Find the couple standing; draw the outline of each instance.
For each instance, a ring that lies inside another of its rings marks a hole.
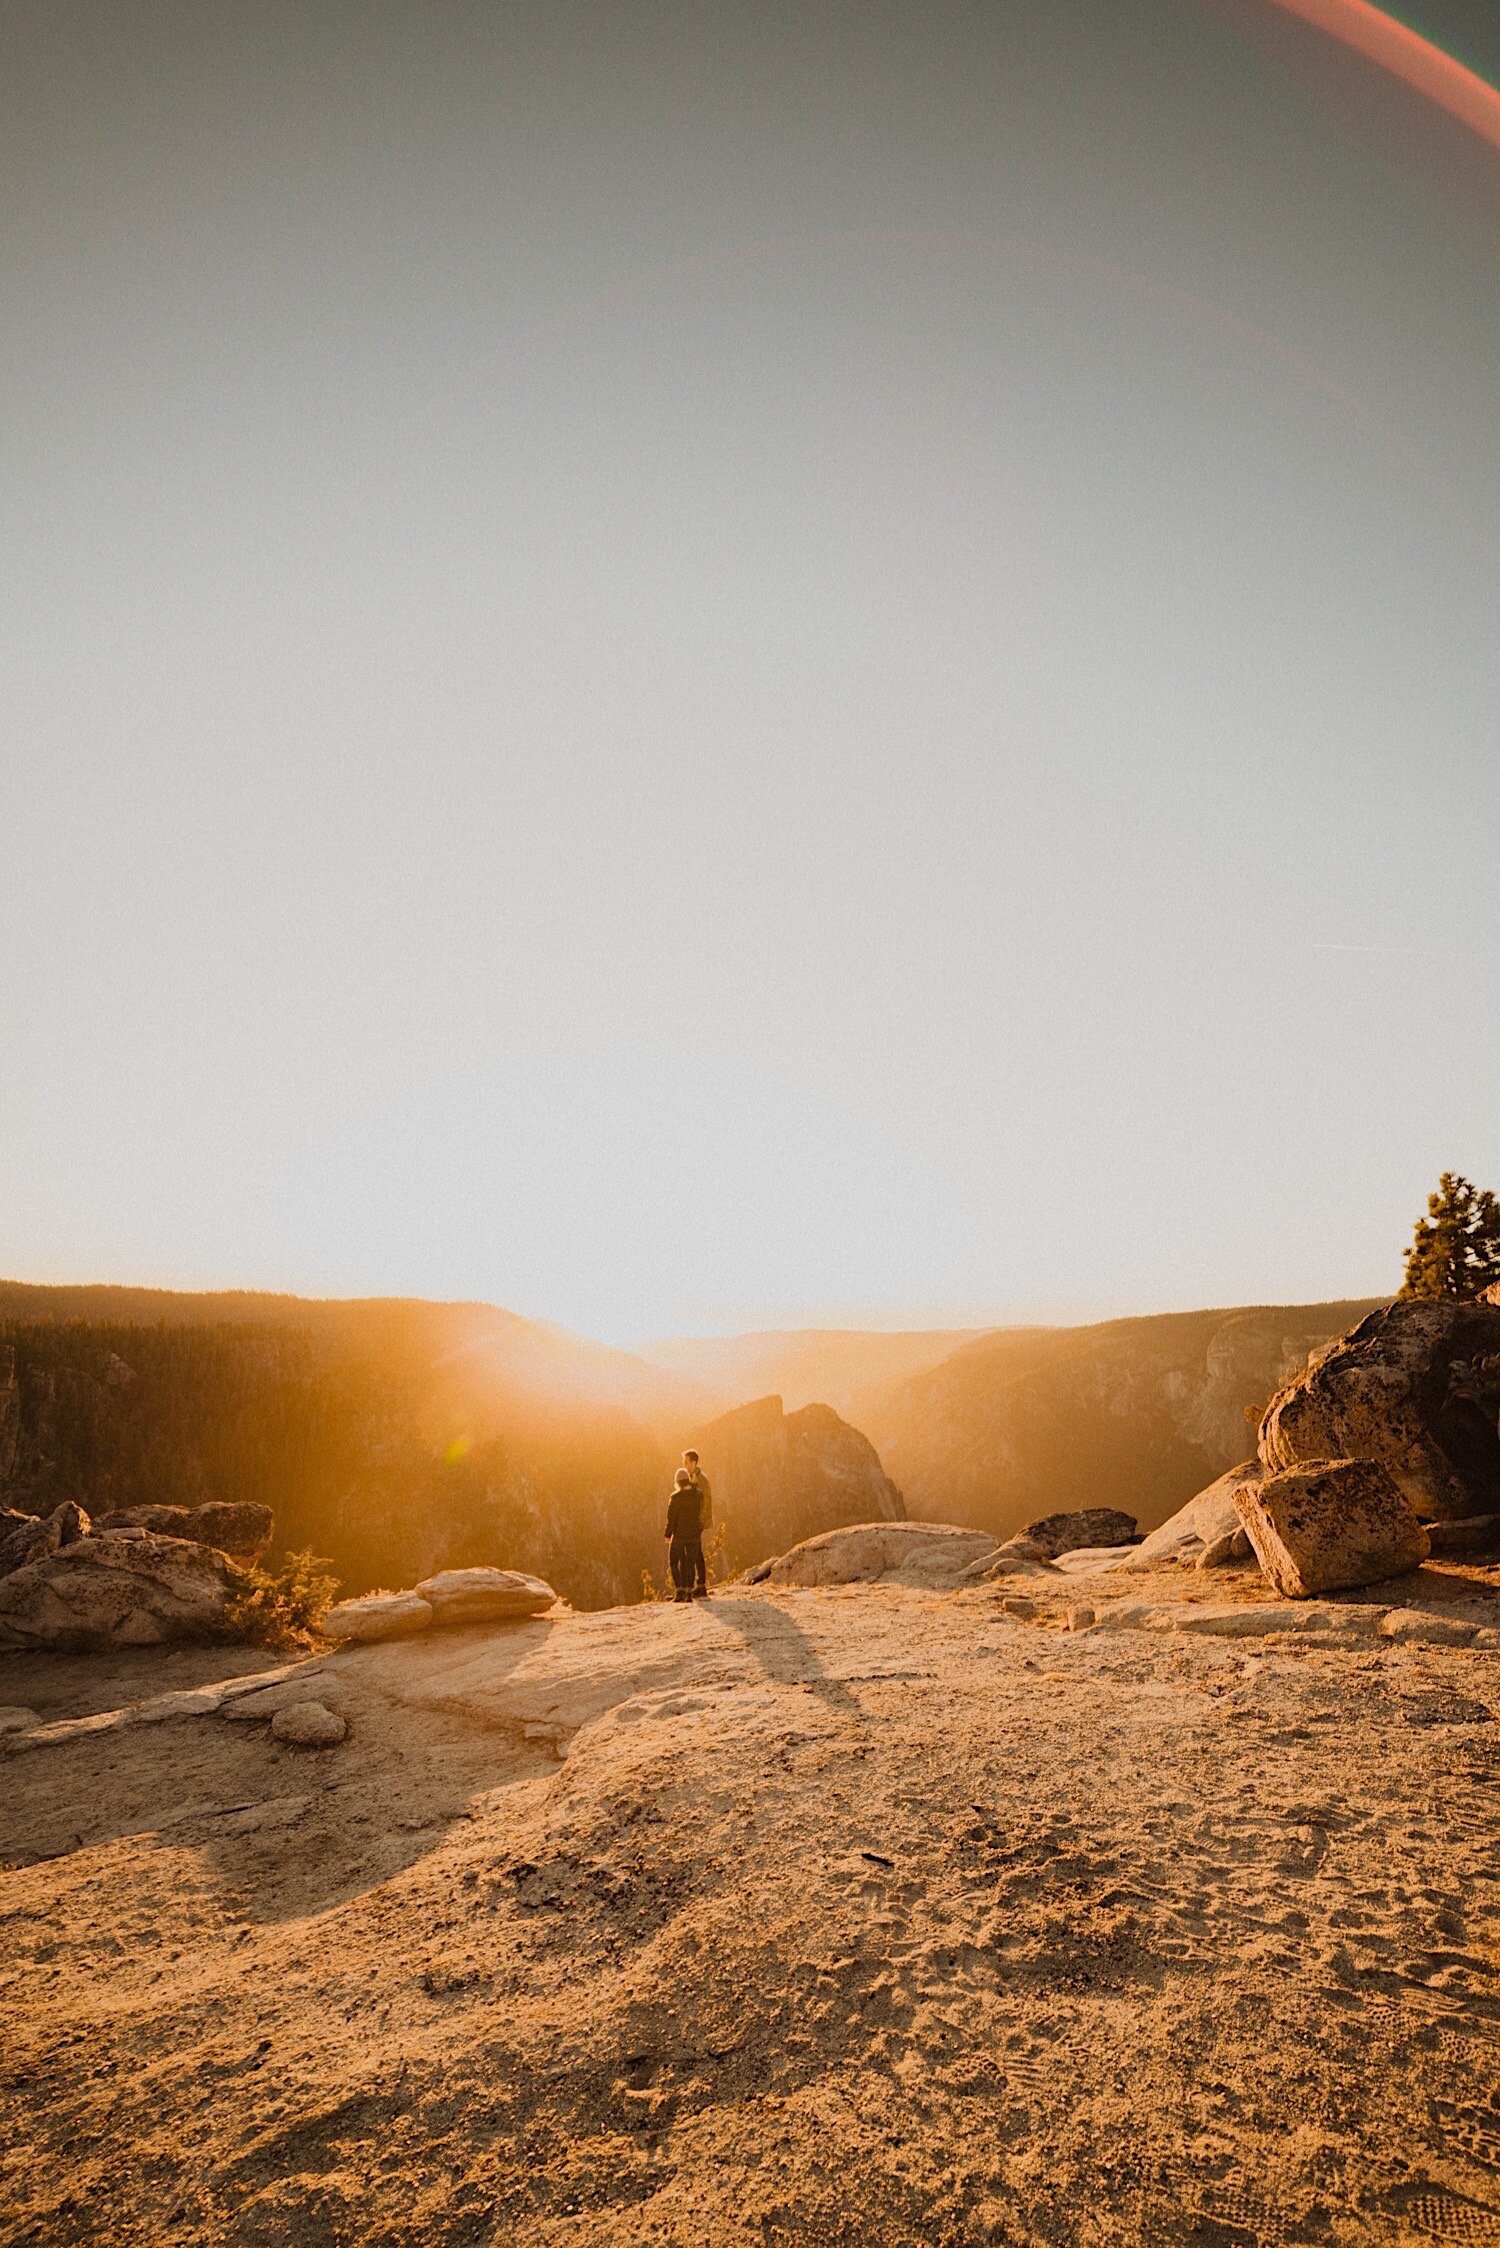
[[[696,1449],[683,1452],[682,1465],[677,1472],[666,1524],[669,1564],[676,1603],[708,1597],[703,1537],[712,1522],[712,1492],[707,1478],[703,1475]]]

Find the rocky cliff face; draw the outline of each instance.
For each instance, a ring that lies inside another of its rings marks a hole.
[[[906,1494],[911,1513],[926,1519],[967,1523],[1007,1538],[1038,1514],[1087,1506],[1119,1506],[1149,1531],[1246,1454],[1262,1407],[1313,1351],[1373,1308],[1367,1301],[1161,1316],[1085,1328],[1000,1331],[969,1346],[921,1377],[866,1393],[850,1408]]]
[[[714,1421],[694,1439],[714,1492],[715,1528],[723,1530],[723,1569],[747,1567],[816,1533],[853,1524],[904,1520],[906,1511],[901,1493],[888,1477],[870,1440],[826,1405],[812,1404],[788,1415],[777,1395],[748,1404]]]

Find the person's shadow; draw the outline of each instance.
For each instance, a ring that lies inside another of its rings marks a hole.
[[[739,1634],[767,1676],[781,1683],[806,1685],[832,1708],[864,1719],[865,1713],[859,1700],[843,1683],[827,1674],[812,1641],[782,1606],[768,1600],[723,1593],[715,1594],[711,1611],[714,1618]]]

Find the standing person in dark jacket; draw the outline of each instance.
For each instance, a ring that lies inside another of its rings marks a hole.
[[[666,1524],[670,1568],[676,1602],[690,1602],[700,1586],[706,1595],[706,1574],[702,1543],[702,1502],[700,1493],[687,1468],[681,1468],[677,1472]]]
[[[713,1506],[711,1486],[707,1477],[702,1472],[699,1455],[695,1449],[687,1449],[682,1456],[682,1464],[700,1495],[701,1507],[701,1532],[706,1533],[713,1525]]]
[[[698,1452],[692,1448],[683,1453],[682,1464],[699,1496],[700,1506],[700,1549],[697,1560],[697,1574],[693,1589],[694,1597],[707,1598],[706,1563],[701,1547],[701,1542],[712,1526],[714,1520],[712,1491],[708,1478],[702,1472]]]

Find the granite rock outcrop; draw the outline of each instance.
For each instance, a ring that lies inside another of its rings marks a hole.
[[[1261,1425],[1258,1449],[1262,1470],[1270,1476],[1323,1459],[1370,1459],[1380,1463],[1399,1486],[1420,1518],[1439,1522],[1500,1513],[1500,1304],[1476,1302],[1401,1301],[1372,1313],[1318,1354],[1273,1398]]]
[[[712,1480],[715,1523],[723,1526],[730,1556],[739,1562],[785,1551],[817,1532],[857,1525],[905,1521],[906,1506],[869,1439],[826,1405],[812,1404],[788,1414],[777,1396],[753,1402],[719,1418],[694,1438]],[[749,1535],[756,1543],[744,1551]]]
[[[213,1637],[222,1626],[240,1580],[230,1560],[209,1546],[137,1532],[86,1535],[22,1565],[0,1580],[0,1648],[84,1652]]]

